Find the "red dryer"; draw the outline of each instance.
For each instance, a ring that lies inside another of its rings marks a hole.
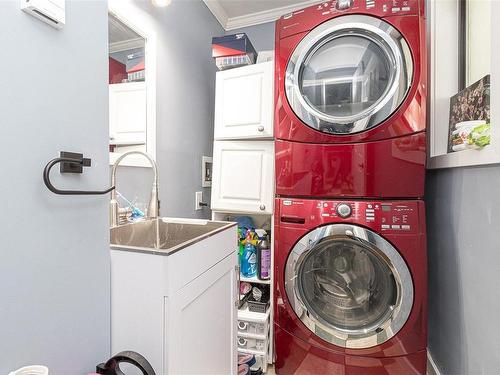
[[[274,295],[276,371],[278,375],[315,375],[324,374],[347,375],[426,375],[427,307],[427,267],[424,205],[422,201],[364,201],[303,200],[302,199],[276,199],[275,234],[275,291]]]
[[[427,81],[424,0],[338,0],[325,2],[285,16],[277,21],[276,30],[275,130],[276,146],[276,192],[278,196],[311,197],[375,197],[390,198],[423,197],[426,156],[426,119]]]

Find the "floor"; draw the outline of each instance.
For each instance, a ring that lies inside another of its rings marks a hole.
[[[275,375],[274,365],[273,367],[273,365],[269,365],[267,370],[266,375]]]

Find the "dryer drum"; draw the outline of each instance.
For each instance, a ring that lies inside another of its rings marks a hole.
[[[294,50],[287,65],[285,77],[285,89],[288,102],[297,116],[310,127],[321,132],[339,135],[363,132],[378,125],[394,113],[403,102],[410,88],[413,72],[413,62],[408,44],[397,30],[385,21],[373,17],[361,15],[351,15],[332,19],[322,24],[307,34]]]

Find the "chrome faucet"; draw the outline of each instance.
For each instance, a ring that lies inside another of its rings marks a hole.
[[[141,155],[148,159],[153,169],[154,175],[150,200],[148,206],[145,218],[152,219],[159,217],[158,170],[156,163],[149,154],[141,151],[130,151],[123,154],[117,159],[112,168],[111,177],[111,186],[116,186],[116,170],[121,161],[126,157],[132,154],[136,154]],[[113,227],[119,225],[120,207],[116,195],[116,189],[111,191],[110,212],[110,226]]]

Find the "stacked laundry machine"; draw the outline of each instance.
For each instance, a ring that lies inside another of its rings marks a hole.
[[[427,70],[424,0],[333,0],[281,17],[276,24],[275,145],[276,179],[275,224],[275,280],[274,307],[276,373],[286,375],[299,374],[394,375],[425,374],[427,359],[427,268],[424,193],[426,141]]]

